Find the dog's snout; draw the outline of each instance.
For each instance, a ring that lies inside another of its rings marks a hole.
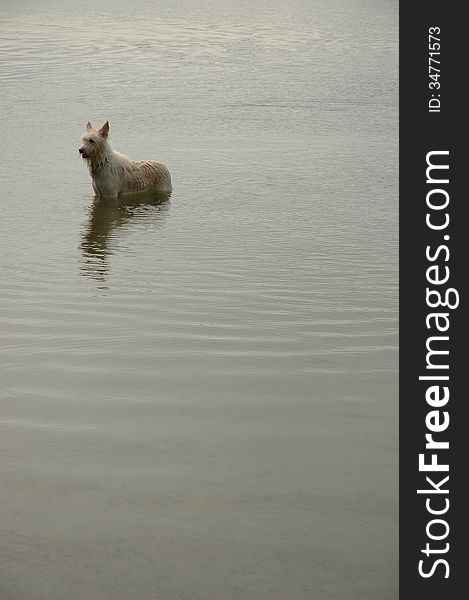
[[[80,155],[83,155],[84,150],[81,146],[78,151],[79,151]]]

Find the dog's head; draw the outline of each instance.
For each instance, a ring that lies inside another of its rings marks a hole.
[[[107,120],[100,129],[93,128],[90,122],[87,123],[85,130],[81,138],[81,144],[78,151],[84,160],[93,160],[93,158],[100,156],[107,141],[109,130],[109,123]]]

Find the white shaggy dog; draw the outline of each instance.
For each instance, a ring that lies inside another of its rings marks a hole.
[[[89,121],[81,139],[80,154],[87,164],[92,180],[93,189],[96,195],[103,197],[115,197],[122,194],[150,191],[161,192],[168,192],[172,191],[171,177],[167,168],[163,164],[153,161],[130,161],[127,156],[113,150],[108,139],[109,129],[109,124],[107,120],[99,130],[92,127]]]

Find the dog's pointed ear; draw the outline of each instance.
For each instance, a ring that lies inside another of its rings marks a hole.
[[[110,122],[106,121],[99,131],[99,133],[102,137],[106,138],[108,136],[109,130],[109,123]]]
[[[92,126],[90,122],[88,121],[86,125],[86,130],[88,130],[92,129]]]

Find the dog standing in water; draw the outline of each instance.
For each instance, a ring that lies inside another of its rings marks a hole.
[[[116,197],[121,194],[131,194],[139,192],[147,192],[151,191],[168,193],[172,190],[171,177],[169,172],[165,165],[157,162],[148,160],[138,161],[129,160],[127,156],[113,150],[108,139],[109,129],[109,123],[107,120],[99,130],[92,127],[89,121],[86,125],[86,129],[81,139],[80,154],[87,164],[92,180],[93,189],[96,195],[103,197]]]

